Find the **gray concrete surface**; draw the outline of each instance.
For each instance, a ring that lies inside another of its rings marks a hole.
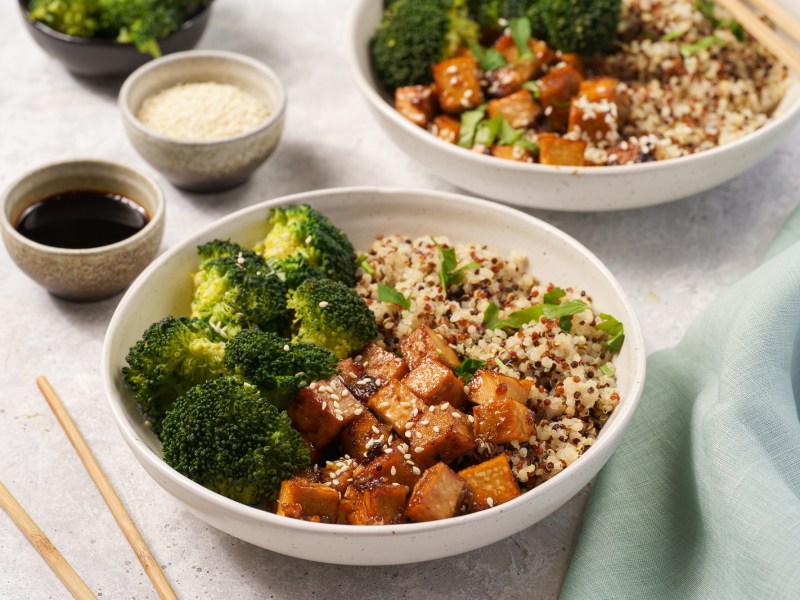
[[[211,528],[181,508],[149,478],[131,454],[113,424],[103,393],[99,368],[103,334],[120,297],[93,304],[71,304],[50,297],[12,264],[4,249],[0,253],[0,477],[101,599],[155,598],[154,591],[33,382],[37,375],[46,374],[59,392],[181,598],[271,598],[287,600],[314,598],[555,598],[570,558],[588,489],[544,521],[507,540],[464,555],[417,565],[380,568],[351,568],[304,562],[256,548]],[[368,113],[347,72],[342,45],[348,0],[306,0],[282,3],[259,0],[220,0],[201,47],[243,52],[264,61],[278,72],[288,88],[290,102],[285,136],[275,156],[244,187],[209,197],[176,191],[140,159],[125,138],[115,104],[119,83],[84,81],[71,76],[35,46],[22,27],[14,1],[0,7],[0,185],[4,186],[21,172],[52,159],[86,156],[115,159],[153,174],[163,186],[169,203],[164,250],[215,219],[261,200],[315,188],[374,184],[453,189],[394,148]],[[616,214],[564,214],[533,211],[582,241],[609,265],[638,308],[650,352],[675,344],[693,319],[726,287],[756,266],[774,234],[797,202],[800,148],[794,137],[761,165],[728,184],[701,195],[661,207]],[[33,600],[68,597],[63,587],[7,517],[0,514],[0,598]]]

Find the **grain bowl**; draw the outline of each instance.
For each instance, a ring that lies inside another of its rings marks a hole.
[[[555,228],[510,208],[463,196],[430,192],[360,188],[307,193],[267,202],[238,212],[197,233],[161,258],[141,276],[118,306],[105,339],[103,368],[106,391],[118,426],[138,460],[160,485],[200,518],[230,534],[270,550],[310,560],[342,564],[367,565],[408,563],[445,557],[480,547],[518,532],[555,511],[595,476],[619,441],[632,416],[641,392],[645,366],[644,348],[636,315],[612,275],[588,250]],[[564,471],[508,502],[471,514],[435,522],[364,527],[317,523],[286,518],[232,501],[188,480],[162,461],[160,441],[147,426],[120,373],[128,350],[147,326],[167,315],[185,315],[192,295],[192,281],[187,275],[197,266],[196,246],[214,238],[231,239],[250,247],[264,236],[264,222],[272,207],[308,202],[342,228],[357,249],[366,250],[379,234],[401,233],[411,237],[430,235],[435,223],[436,233],[455,243],[479,243],[494,247],[505,256],[514,251],[527,255],[531,270],[542,280],[591,290],[595,309],[613,314],[625,324],[626,342],[614,362],[621,401],[591,446]]]

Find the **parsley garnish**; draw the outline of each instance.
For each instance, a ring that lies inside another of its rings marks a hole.
[[[532,36],[530,20],[525,17],[510,20],[508,26],[519,54],[520,59],[532,60],[533,55],[528,43]]]
[[[461,116],[461,120],[458,145],[465,148],[472,148],[475,142],[475,138],[478,126],[485,116],[486,109],[486,105],[482,105],[473,110],[465,111]]]
[[[697,0],[696,7],[700,12],[710,20],[714,28],[729,29],[740,42],[746,41],[746,32],[740,23],[732,19],[719,20],[715,15],[715,2],[712,0]]]
[[[559,304],[561,298],[566,297],[566,291],[558,287],[554,287],[552,290],[544,294],[543,298],[544,304]]]
[[[513,376],[513,372],[511,368],[510,368],[504,363],[495,357],[494,361],[495,367],[503,374],[509,376]]]
[[[454,374],[458,377],[462,377],[465,383],[469,383],[473,379],[474,375],[477,370],[486,366],[486,361],[469,357],[466,357],[454,370]]]
[[[610,366],[612,364],[610,363],[606,363],[600,366],[600,370],[605,376],[610,378],[614,377],[615,373],[614,369]]]
[[[444,248],[434,239],[433,241],[439,251],[440,265],[440,284],[446,297],[447,291],[450,285],[460,283],[463,279],[464,272],[480,266],[477,262],[472,261],[460,267],[457,266],[457,258],[454,248]]]
[[[541,98],[541,91],[540,87],[538,83],[534,81],[528,81],[524,83],[523,82],[522,87],[530,91],[535,99],[540,100]]]
[[[703,38],[692,44],[681,44],[680,49],[681,56],[688,57],[692,56],[715,45],[717,45],[724,48],[727,44],[725,40],[716,35],[712,35]]]
[[[619,352],[623,344],[625,337],[623,324],[609,314],[600,313],[599,317],[603,320],[596,324],[596,328],[607,333],[610,337],[604,344],[607,348],[613,352]]]
[[[543,314],[548,319],[553,319],[570,316],[581,313],[588,308],[588,305],[584,302],[580,300],[573,300],[560,304],[543,304]]]
[[[487,146],[493,145],[505,120],[501,114],[493,118],[481,121],[478,125],[474,140],[476,144],[481,144]]]
[[[376,271],[371,267],[367,261],[368,259],[367,255],[363,254],[358,256],[356,267],[360,268],[373,277],[376,275]]]
[[[513,145],[524,149],[531,153],[532,156],[535,157],[539,154],[539,146],[531,141],[524,137],[520,137]]]
[[[378,301],[395,304],[407,310],[410,309],[411,303],[410,299],[404,295],[392,286],[381,282],[379,282],[377,286],[378,290]]]
[[[485,48],[474,42],[469,42],[469,48],[474,57],[478,60],[483,71],[492,71],[506,65],[507,64],[503,54],[494,48]]]
[[[513,145],[521,138],[525,131],[525,129],[514,129],[505,118],[501,116],[502,121],[500,127],[497,140],[497,144],[506,146]]]
[[[562,297],[555,291],[561,288],[556,288],[545,296],[546,304],[539,304],[510,313],[506,319],[499,319],[499,307],[491,301],[484,313],[483,322],[488,329],[520,329],[529,322],[537,321],[543,316],[550,320],[559,318],[559,327],[566,332],[571,331],[571,321],[569,317],[584,311],[588,308],[587,304],[580,300],[574,300],[559,304],[555,303]],[[548,303],[547,300],[553,300],[553,303]]]

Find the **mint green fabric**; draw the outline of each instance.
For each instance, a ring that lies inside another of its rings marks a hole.
[[[776,240],[764,264],[729,290],[698,318],[678,347],[653,354],[648,361],[645,390],[637,412],[621,444],[594,483],[578,543],[561,595],[562,600],[605,599],[800,599],[800,376],[800,220],[800,212],[794,213]]]

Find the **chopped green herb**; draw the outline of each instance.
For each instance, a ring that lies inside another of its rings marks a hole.
[[[715,45],[722,47],[725,47],[727,44],[725,40],[716,35],[712,35],[703,38],[692,44],[682,44],[680,47],[680,52],[682,56],[689,57],[698,53]]]
[[[514,129],[503,116],[499,116],[502,120],[497,140],[497,145],[513,145],[521,138],[525,131],[525,129]]]
[[[701,13],[711,21],[712,25],[715,29],[727,29],[731,30],[735,37],[741,42],[745,41],[746,37],[746,32],[740,23],[732,19],[727,19],[721,20],[716,17],[715,12],[715,2],[712,0],[697,0],[696,7]]]
[[[458,377],[462,377],[465,383],[469,383],[477,370],[486,366],[486,361],[469,357],[466,357],[454,370],[454,374]]]
[[[465,271],[476,268],[480,266],[477,262],[472,261],[460,267],[457,266],[457,258],[454,248],[444,248],[434,239],[433,241],[439,251],[440,265],[440,284],[446,296],[450,284],[457,284],[461,282]]]
[[[532,36],[530,20],[525,17],[521,18],[511,19],[508,24],[514,42],[519,54],[519,58],[529,60],[534,57],[528,43]]]
[[[619,352],[622,346],[625,338],[623,324],[609,314],[600,313],[599,316],[602,321],[596,324],[596,328],[607,333],[610,337],[604,344],[607,348],[613,352]]]
[[[493,145],[500,131],[504,119],[501,114],[496,117],[481,121],[478,125],[474,140],[476,144],[481,144],[487,146]]]
[[[528,81],[524,83],[523,82],[522,87],[530,91],[535,99],[540,100],[541,98],[541,91],[540,87],[538,83],[534,81]]]
[[[539,146],[526,138],[522,137],[513,143],[516,146],[524,149],[531,153],[532,156],[536,157],[539,153]]]
[[[509,376],[513,376],[515,372],[499,359],[495,358],[494,361],[495,367],[503,374]]]
[[[572,323],[570,316],[564,316],[559,319],[559,326],[562,331],[568,333],[571,331]]]
[[[675,30],[663,36],[662,40],[667,42],[676,40],[682,37],[685,33],[685,31]]]
[[[475,137],[478,125],[484,118],[486,111],[486,105],[482,105],[473,110],[465,111],[461,116],[461,121],[458,145],[467,149],[472,148],[475,142]]]
[[[484,313],[483,318],[483,322],[487,328],[493,330],[498,328],[497,326],[499,322],[498,313],[499,315],[499,307],[495,303],[491,302],[487,308]]]
[[[484,313],[483,322],[490,329],[519,329],[528,323],[533,321],[537,321],[543,315],[544,306],[540,304],[510,313],[507,318],[502,320],[498,318],[499,308],[491,302]]]
[[[378,301],[395,304],[407,310],[410,309],[411,303],[410,298],[405,296],[394,287],[385,283],[379,282],[378,285]]]
[[[588,309],[588,304],[580,300],[573,300],[560,304],[543,304],[543,314],[548,319],[558,319],[578,314]]]
[[[357,268],[360,268],[373,277],[375,277],[376,273],[374,269],[370,266],[368,262],[367,263],[368,257],[364,254],[360,254],[357,260]]]
[[[494,48],[485,48],[474,42],[469,42],[470,53],[478,60],[483,71],[492,71],[506,65],[507,64],[503,54]]]
[[[545,304],[559,304],[561,298],[566,297],[566,291],[558,287],[554,287],[551,291],[544,294],[543,300]]]
[[[606,363],[600,366],[600,370],[605,376],[610,378],[614,377],[615,373],[614,369],[611,366],[612,363]]]

